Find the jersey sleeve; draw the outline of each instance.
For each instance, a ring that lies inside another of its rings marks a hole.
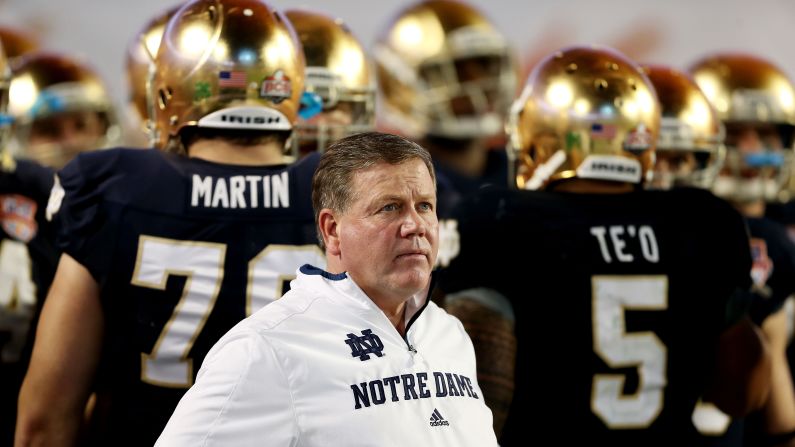
[[[720,199],[715,198],[711,215],[720,217],[712,224],[717,235],[713,252],[714,260],[719,266],[717,270],[719,282],[727,285],[720,292],[719,297],[721,301],[718,305],[724,308],[724,318],[719,327],[727,328],[735,323],[747,313],[753,295],[751,291],[752,283],[751,274],[752,260],[748,229],[745,219],[733,208],[727,203]]]
[[[228,334],[211,350],[200,370],[195,383],[182,398],[155,446],[295,446],[298,440],[298,432],[288,382],[275,352],[269,342],[255,331],[245,330]]]
[[[87,269],[98,282],[102,282],[112,262],[112,251],[115,244],[115,223],[111,217],[112,210],[107,208],[104,196],[116,177],[111,173],[112,160],[109,156],[111,151],[101,151],[96,153],[81,154],[65,167],[57,174],[47,209],[48,216],[53,219],[57,233],[57,244],[59,249],[72,257]]]

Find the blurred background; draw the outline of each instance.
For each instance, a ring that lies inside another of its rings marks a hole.
[[[788,0],[672,0],[665,1],[621,0],[598,1],[588,0],[525,1],[506,0],[471,0],[471,4],[485,12],[511,41],[526,70],[537,60],[553,50],[571,44],[599,43],[615,47],[639,62],[662,63],[684,68],[705,53],[717,50],[737,50],[750,52],[769,59],[783,68],[791,77],[795,76],[795,27],[795,2]],[[147,20],[178,2],[162,0],[139,0],[122,2],[117,0],[2,0],[0,4],[0,25],[11,26],[38,35],[44,47],[80,57],[94,66],[104,78],[120,110],[124,110],[126,91],[124,76],[124,53],[127,43]],[[365,2],[350,0],[271,0],[272,5],[282,8],[306,7],[343,18],[366,46],[370,47],[392,16],[410,2],[406,0],[384,0]]]

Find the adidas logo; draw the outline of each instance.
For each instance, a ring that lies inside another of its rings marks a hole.
[[[449,422],[442,417],[438,410],[434,408],[434,410],[430,418],[430,426],[449,426]]]

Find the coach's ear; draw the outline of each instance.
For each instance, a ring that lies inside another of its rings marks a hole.
[[[339,256],[340,252],[340,244],[338,230],[338,222],[334,211],[325,207],[318,213],[318,225],[323,238],[324,243],[326,247],[326,255]]]

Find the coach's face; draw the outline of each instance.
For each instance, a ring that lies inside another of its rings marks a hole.
[[[355,173],[353,177],[353,200],[346,212],[337,217],[338,243],[328,248],[338,252],[342,266],[356,283],[376,302],[385,299],[389,302],[404,301],[413,295],[425,289],[428,284],[438,249],[438,222],[436,214],[436,191],[430,173],[421,159],[413,159],[397,165],[381,163]]]

